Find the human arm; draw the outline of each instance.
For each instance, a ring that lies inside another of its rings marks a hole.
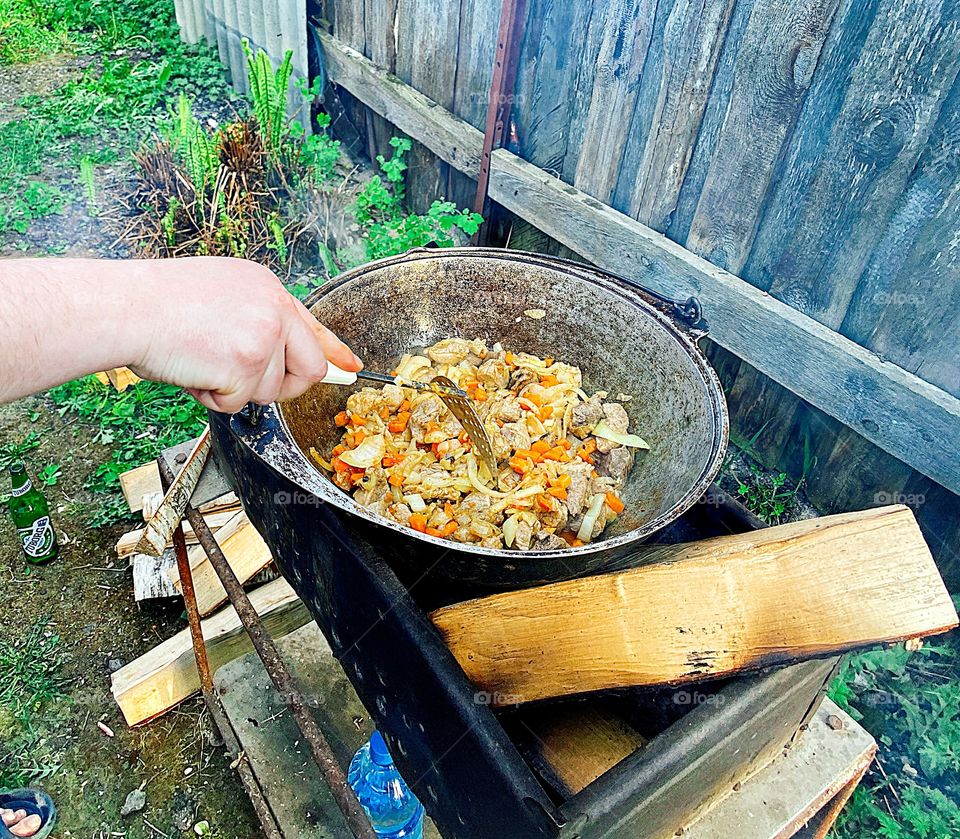
[[[0,402],[12,400],[94,371],[127,366],[143,377],[183,386],[208,408],[234,412],[251,400],[263,403],[294,397],[325,375],[328,360],[347,370],[360,370],[360,360],[283,288],[279,280],[266,268],[250,261],[217,257],[158,260],[10,259],[0,260]]]

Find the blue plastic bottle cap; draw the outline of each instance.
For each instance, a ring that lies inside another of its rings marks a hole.
[[[388,750],[387,745],[382,736],[378,731],[374,731],[370,741],[371,748],[370,752],[373,762],[381,766],[386,766],[393,763],[392,758]]]

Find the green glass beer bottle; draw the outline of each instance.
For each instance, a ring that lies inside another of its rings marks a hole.
[[[34,564],[42,564],[52,560],[58,555],[58,547],[56,537],[49,515],[49,507],[46,499],[40,490],[34,488],[22,462],[10,465],[12,488],[8,504],[27,562]]]

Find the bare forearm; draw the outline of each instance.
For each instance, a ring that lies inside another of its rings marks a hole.
[[[217,257],[195,257],[163,260],[84,260],[72,259],[0,260],[0,402],[7,401],[89,373],[126,365],[143,377],[180,385],[213,410],[236,411],[248,400],[263,402],[292,398],[325,376],[328,360],[348,370],[359,370],[362,362],[285,290],[271,270],[247,260]]]
[[[5,259],[0,262],[0,402],[16,399],[91,372],[137,363],[144,353],[145,332],[139,328],[145,313],[136,310],[136,290],[151,262],[68,259]]]

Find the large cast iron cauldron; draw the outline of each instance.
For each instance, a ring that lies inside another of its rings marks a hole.
[[[362,266],[321,287],[308,301],[311,312],[348,342],[372,370],[390,370],[404,352],[450,337],[480,337],[516,350],[558,358],[582,368],[585,391],[602,390],[634,397],[624,403],[633,429],[648,441],[651,450],[639,457],[622,495],[627,508],[597,542],[570,550],[523,553],[460,544],[412,531],[359,506],[310,463],[306,454],[311,445],[328,454],[341,435],[332,418],[342,408],[352,388],[319,384],[298,399],[266,409],[256,428],[237,418],[228,426],[254,454],[311,497],[334,506],[345,528],[353,531],[360,520],[369,524],[369,539],[387,546],[393,559],[458,580],[506,588],[590,573],[677,518],[702,496],[721,464],[729,432],[726,405],[718,379],[695,343],[706,333],[696,300],[675,304],[606,273],[568,261],[514,251],[468,248],[447,250],[418,250]],[[523,313],[537,308],[547,313],[538,320]],[[224,433],[222,424],[216,424],[214,434]]]

